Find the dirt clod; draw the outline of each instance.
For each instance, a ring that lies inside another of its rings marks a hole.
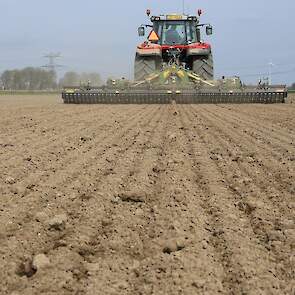
[[[35,256],[34,257],[32,262],[32,266],[34,270],[39,271],[39,270],[48,268],[50,265],[50,261],[46,255],[44,254],[39,254]]]
[[[5,183],[8,184],[12,184],[16,183],[16,180],[12,177],[8,177],[5,179]]]
[[[124,192],[119,194],[118,197],[124,202],[129,202],[140,203],[145,202],[146,198],[146,193],[144,192],[138,192],[134,191],[136,192]]]
[[[54,230],[61,231],[65,229],[66,225],[68,219],[66,214],[59,214],[61,215],[57,215],[48,221],[49,229]]]
[[[33,268],[32,260],[31,259],[27,259],[23,262],[21,262],[16,272],[16,274],[20,276],[21,277],[25,276],[29,278],[33,276],[36,272],[36,269]]]
[[[171,133],[171,135],[170,133],[168,137],[171,142],[175,141],[177,137],[178,136],[174,133]]]
[[[35,219],[37,222],[45,223],[48,219],[48,215],[44,212],[38,212],[37,214],[36,212]]]
[[[172,240],[165,241],[164,244],[163,249],[163,253],[170,254],[174,252],[180,251],[185,248],[185,245],[184,240],[180,239],[170,239]]]
[[[272,230],[268,232],[268,239],[271,241],[283,241],[285,240],[285,236],[284,236],[283,232],[274,230]]]

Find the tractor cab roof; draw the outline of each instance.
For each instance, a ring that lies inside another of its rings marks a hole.
[[[161,21],[194,21],[198,22],[198,18],[197,16],[193,16],[178,14],[168,14],[170,15],[166,15],[152,16],[151,19],[152,22]]]

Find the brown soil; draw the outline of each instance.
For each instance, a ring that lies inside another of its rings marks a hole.
[[[22,295],[49,294],[295,294],[295,105],[197,105],[193,106],[157,105],[128,106],[110,105],[79,106],[63,105],[57,97],[50,96],[22,97],[0,97],[1,116],[0,121],[0,294]]]
[[[295,93],[289,93],[288,96],[288,101],[289,103],[293,103],[294,105],[295,101]]]

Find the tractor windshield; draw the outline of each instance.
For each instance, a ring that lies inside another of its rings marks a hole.
[[[195,23],[192,21],[159,21],[154,23],[154,30],[158,35],[160,39],[158,43],[162,45],[184,45],[197,42],[196,33]]]

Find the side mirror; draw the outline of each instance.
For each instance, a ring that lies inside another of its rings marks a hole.
[[[213,27],[210,25],[209,24],[206,28],[206,34],[208,35],[212,35],[213,33]]]
[[[138,28],[138,35],[141,37],[145,36],[145,27],[142,26]]]

